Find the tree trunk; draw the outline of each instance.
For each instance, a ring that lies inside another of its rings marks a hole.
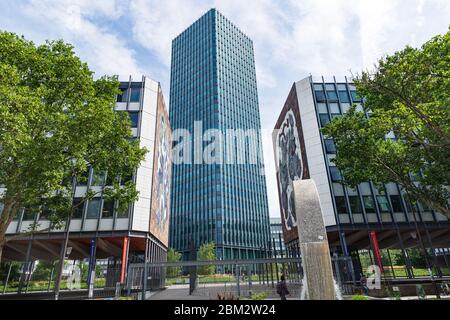
[[[2,256],[3,248],[5,244],[6,243],[2,240],[0,240],[0,265],[2,261]]]
[[[4,207],[0,217],[0,264],[2,261],[2,257],[3,249],[6,243],[6,232],[17,211],[17,206],[18,206],[15,200],[10,198],[5,198],[4,201]]]

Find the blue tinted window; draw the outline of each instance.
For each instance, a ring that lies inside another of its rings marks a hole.
[[[118,94],[117,98],[117,102],[127,102],[128,96],[127,92],[128,92],[127,88],[120,88],[121,93]]]
[[[330,172],[332,181],[334,182],[338,182],[342,180],[342,178],[339,169],[336,167],[330,167]]]
[[[325,145],[327,153],[332,154],[336,153],[336,147],[334,141],[331,139],[326,139],[325,141]]]
[[[137,128],[138,126],[139,113],[137,112],[129,112],[129,114],[131,122],[131,127],[133,128]]]
[[[378,205],[381,212],[390,212],[390,208],[388,200],[386,196],[382,195],[378,195],[377,198]]]
[[[329,121],[329,117],[328,114],[321,114],[319,115],[320,119],[320,122],[321,126],[325,126]]]
[[[334,91],[327,91],[327,94],[328,100],[332,101],[336,101],[338,100],[337,93]]]
[[[139,102],[140,100],[140,88],[131,88],[130,102]]]
[[[339,98],[342,103],[349,103],[350,101],[347,91],[339,91]]]
[[[375,205],[372,196],[365,196],[363,197],[364,205],[366,213],[376,213]]]
[[[355,91],[351,91],[351,94],[353,102],[360,102],[361,100],[361,99],[357,92]]]
[[[326,99],[324,91],[315,91],[316,99],[317,101],[321,102],[326,101]]]

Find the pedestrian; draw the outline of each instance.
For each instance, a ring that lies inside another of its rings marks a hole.
[[[277,288],[276,286],[277,292],[277,294],[279,294],[281,298],[281,300],[287,300],[285,296],[290,294],[290,293],[287,287],[287,286],[284,275],[281,275],[281,281],[277,283]]]

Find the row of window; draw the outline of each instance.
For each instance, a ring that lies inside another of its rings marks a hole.
[[[113,183],[114,177],[107,175],[105,171],[102,171],[98,172],[95,170],[91,169],[92,173],[92,178],[90,182],[90,186],[109,186],[113,185]],[[87,170],[89,171],[84,172],[78,180],[77,183],[78,186],[87,186],[89,177],[89,172],[91,171]],[[133,177],[131,176],[132,175],[120,178],[120,183],[121,185],[125,185],[128,181],[131,181]]]
[[[87,202],[87,203],[80,198],[74,198],[74,204],[73,202],[74,211],[71,219],[82,219],[85,208],[86,208],[86,212],[85,217],[87,219],[110,218],[114,218],[114,209],[117,214],[117,218],[128,218],[129,214],[129,208],[125,209],[120,209],[117,203],[117,209],[115,206],[115,201],[110,201],[104,200],[100,198],[95,198]],[[22,211],[19,211],[13,219],[14,221],[18,221],[22,214],[22,221],[34,221],[36,218],[36,212],[25,207]],[[43,209],[39,216],[40,221],[47,220],[50,213],[47,210]],[[0,216],[3,209],[3,205],[4,204],[0,203]],[[101,208],[102,202],[103,200],[103,205]]]
[[[133,88],[120,88],[120,92],[117,96],[117,102],[128,102],[128,98],[129,98],[129,102],[133,103],[138,102],[140,101],[141,89],[142,88],[135,88],[131,87]]]

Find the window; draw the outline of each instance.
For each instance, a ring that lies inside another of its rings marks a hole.
[[[330,172],[332,181],[334,182],[338,182],[342,180],[342,178],[339,169],[337,167],[333,166],[334,167],[330,167]]]
[[[140,88],[131,88],[130,101],[131,102],[139,102],[140,100]]]
[[[344,214],[348,213],[347,210],[345,199],[346,198],[342,196],[339,196],[335,197],[335,198],[337,213],[340,214]]]
[[[393,211],[397,213],[399,212],[403,212],[403,207],[401,201],[401,199],[399,195],[390,195],[390,198],[392,206]]]
[[[342,102],[340,103],[349,103],[350,101],[347,91],[339,91],[338,93],[340,101]]]
[[[117,218],[128,218],[129,213],[129,209],[128,205],[126,208],[122,208],[121,209],[120,204],[117,209]]]
[[[83,215],[84,202],[82,203],[81,201],[83,200],[80,198],[74,198],[73,203],[74,210],[72,218],[75,219],[81,219]]]
[[[325,147],[328,154],[335,154],[336,152],[336,147],[333,139],[325,139]]]
[[[25,208],[24,211],[23,215],[23,219],[21,220],[26,221],[33,221],[35,217],[35,212],[33,212],[33,210],[29,208]]]
[[[127,102],[128,97],[127,92],[128,92],[127,88],[120,88],[120,92],[117,97],[117,102]]]
[[[315,91],[316,99],[318,102],[322,102],[326,101],[326,99],[324,91]]]
[[[320,121],[320,123],[322,127],[324,126],[330,121],[329,118],[328,114],[321,114],[319,115]]]
[[[96,219],[99,217],[100,201],[102,201],[98,198],[97,198],[90,200],[88,203],[86,218],[87,219]]]
[[[338,101],[338,97],[336,91],[332,90],[334,91],[327,91],[327,96],[329,101]]]
[[[343,114],[347,113],[351,106],[351,104],[349,103],[341,103],[342,111],[342,113],[345,113]]]
[[[361,98],[356,91],[351,91],[351,93],[350,91],[353,102],[361,102],[362,100]]]
[[[129,112],[130,122],[131,120],[131,126],[132,128],[136,128],[138,127],[138,123],[139,113],[137,112]]]
[[[322,84],[316,83],[318,84],[314,84],[314,90],[319,91],[323,91],[323,87]]]
[[[336,103],[330,103],[330,113],[335,114],[340,114],[340,112],[339,105]]]
[[[318,103],[318,108],[319,114],[328,114],[328,112],[327,105],[324,103]]]
[[[377,196],[377,200],[379,207],[380,211],[383,212],[390,212],[390,209],[387,197],[383,195],[379,195]]]
[[[111,218],[113,217],[114,207],[114,201],[112,200],[104,200],[102,212],[102,218]]]
[[[103,186],[105,182],[105,177],[106,173],[104,171],[98,172],[94,171],[91,185],[96,186]]]
[[[352,213],[353,214],[360,214],[363,212],[362,209],[360,198],[357,196],[349,196],[349,200],[350,206]]]
[[[363,198],[365,210],[366,210],[366,213],[376,213],[375,204],[373,199],[372,196],[364,196]]]

